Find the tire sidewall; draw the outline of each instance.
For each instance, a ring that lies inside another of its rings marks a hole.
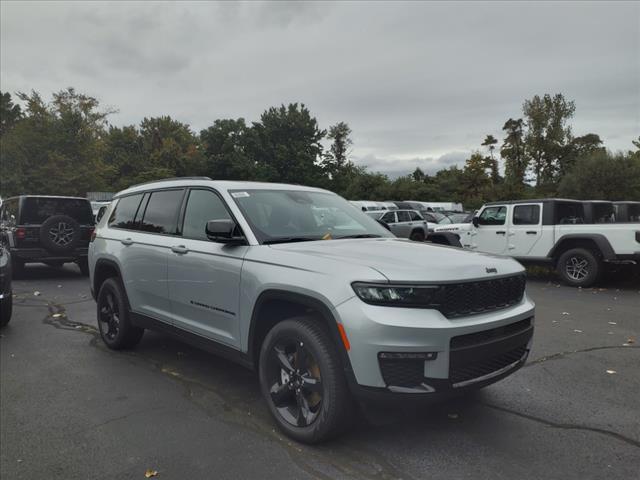
[[[410,235],[409,239],[410,238],[413,241],[425,241],[426,236],[425,235],[424,233],[419,230],[414,230]]]
[[[299,441],[306,443],[314,443],[325,439],[331,434],[327,434],[327,418],[331,410],[342,406],[336,404],[336,396],[330,392],[337,388],[336,383],[340,381],[335,375],[329,360],[316,343],[313,337],[300,322],[308,319],[304,318],[286,320],[279,323],[267,334],[260,350],[259,369],[259,375],[261,391],[278,425],[286,434]],[[311,425],[304,427],[299,427],[292,425],[282,418],[270,397],[270,381],[267,377],[267,369],[265,365],[271,351],[281,338],[292,338],[304,342],[318,364],[324,390],[321,409],[320,413]]]
[[[40,227],[40,240],[42,247],[53,253],[66,253],[74,250],[80,239],[81,231],[79,223],[71,217],[66,215],[53,215],[45,220]],[[49,230],[58,223],[65,223],[73,229],[73,236],[69,244],[63,246],[55,243],[49,238]]]
[[[571,286],[588,287],[594,284],[597,280],[601,269],[597,258],[591,251],[584,249],[578,248],[569,250],[561,255],[558,262],[558,271],[564,282]],[[582,280],[576,280],[570,277],[567,272],[567,261],[573,257],[577,257],[587,260],[588,264],[587,266],[588,272],[587,276]]]
[[[124,339],[126,338],[127,330],[131,328],[127,304],[124,293],[119,281],[114,278],[110,278],[105,280],[100,289],[97,298],[97,315],[98,327],[102,340],[109,348],[116,349],[120,349],[124,347]],[[113,339],[109,339],[103,329],[103,325],[100,319],[100,311],[103,305],[106,301],[106,297],[108,293],[112,293],[119,311],[119,328],[117,336]]]

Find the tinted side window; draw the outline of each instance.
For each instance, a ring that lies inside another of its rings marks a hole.
[[[506,212],[507,210],[505,206],[496,206],[494,207],[489,207],[485,208],[480,216],[478,221],[480,225],[504,225],[506,217]]]
[[[143,195],[140,194],[120,198],[111,214],[108,223],[110,227],[114,228],[135,229],[138,223],[134,220]]]
[[[172,234],[176,233],[178,211],[181,204],[183,193],[183,189],[171,190],[152,192],[146,207],[142,221],[140,225],[140,230],[153,233]]]
[[[81,224],[93,224],[94,220],[90,202],[84,199],[45,197],[29,197],[24,200],[20,221],[21,224],[41,224],[46,221],[49,217],[56,215],[66,215],[71,217]]]
[[[382,216],[381,220],[386,223],[396,223],[395,214],[394,212],[389,212]]]
[[[514,207],[513,218],[513,225],[536,225],[539,223],[540,213],[540,205],[518,205]]]
[[[398,222],[407,222],[411,221],[409,214],[409,212],[405,211],[398,211],[397,214],[398,218]]]
[[[582,204],[566,203],[558,203],[556,207],[556,224],[584,224],[584,210]]]
[[[409,213],[411,221],[422,221],[422,219],[420,215],[417,212],[413,211],[409,212]]]
[[[188,202],[186,207],[182,233],[184,237],[203,240],[208,240],[205,232],[206,224],[209,220],[218,220],[231,218],[222,201],[215,193],[207,190],[192,190],[189,195]]]

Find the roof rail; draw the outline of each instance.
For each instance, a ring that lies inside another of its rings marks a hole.
[[[129,186],[128,188],[132,188],[159,182],[167,181],[184,180],[206,180],[211,181],[212,179],[206,176],[192,176],[190,177],[172,177],[149,181]]]

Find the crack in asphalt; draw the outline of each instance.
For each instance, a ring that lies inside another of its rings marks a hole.
[[[480,402],[480,404],[492,409],[511,414],[523,418],[555,428],[569,430],[577,430],[588,431],[609,436],[621,441],[640,448],[640,441],[606,429],[575,424],[561,423],[555,422],[531,415],[520,412],[504,407],[484,402]]]
[[[626,345],[617,345],[613,346],[599,346],[561,352],[547,356],[543,357],[527,362],[522,368],[526,368],[549,361],[558,360],[577,353],[584,353],[601,350],[618,349],[627,350],[640,349],[640,346]]]
[[[379,455],[361,448],[343,445],[348,451],[338,451],[333,447],[329,448],[320,446],[312,447],[296,443],[284,437],[266,420],[248,411],[251,405],[238,406],[234,401],[226,398],[220,389],[199,380],[185,376],[175,370],[149,358],[141,356],[133,352],[113,352],[101,346],[99,329],[91,325],[69,319],[64,305],[48,302],[41,305],[48,308],[49,312],[42,322],[58,329],[81,332],[92,336],[89,345],[121,358],[132,360],[141,360],[155,370],[183,385],[184,397],[204,411],[207,415],[227,424],[239,425],[252,431],[283,447],[295,465],[310,476],[322,480],[332,480],[336,474],[348,477],[375,480],[386,480],[415,479],[410,474],[399,469]],[[114,418],[85,429],[90,430],[141,412],[137,411],[123,416]],[[198,399],[197,388],[215,396],[214,405],[205,395]],[[331,472],[327,473],[320,470],[318,466]]]

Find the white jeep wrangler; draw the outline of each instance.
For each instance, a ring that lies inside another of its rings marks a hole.
[[[558,199],[495,202],[484,205],[468,227],[455,231],[460,237],[463,247],[476,251],[512,256],[524,264],[540,264],[553,266],[564,281],[571,286],[589,287],[597,281],[606,264],[631,264],[640,265],[640,222],[633,216],[617,219],[613,202],[599,201],[582,201]]]

